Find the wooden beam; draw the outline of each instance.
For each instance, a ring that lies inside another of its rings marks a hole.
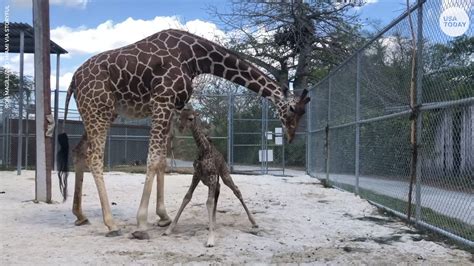
[[[36,191],[35,200],[51,203],[51,179],[52,157],[52,136],[47,136],[46,133],[49,125],[47,117],[51,115],[51,105],[50,101],[51,96],[50,81],[50,52],[49,5],[49,0],[35,0],[33,3],[33,22],[35,42],[35,52],[34,56],[35,74],[35,93],[36,111],[35,115],[36,125],[36,172],[35,185]]]

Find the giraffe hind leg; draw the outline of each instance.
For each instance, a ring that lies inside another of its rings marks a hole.
[[[215,199],[217,186],[217,182],[218,178],[217,177],[215,178],[211,177],[211,180],[209,186],[208,198],[206,204],[208,210],[209,222],[209,232],[208,239],[206,245],[206,247],[213,247],[215,244],[215,212],[214,213],[216,203]]]
[[[87,155],[87,137],[85,133],[81,139],[79,143],[73,151],[73,156],[75,171],[75,186],[73,202],[73,213],[77,218],[74,225],[79,226],[89,224],[89,220],[87,218],[83,213],[82,208],[82,191],[83,183],[84,171],[87,167],[86,157]]]
[[[117,116],[114,112],[113,106],[109,106],[107,112],[102,111],[103,106],[98,106],[94,104],[80,106],[82,107],[80,111],[83,116],[84,124],[87,136],[87,148],[86,157],[87,165],[93,175],[99,196],[102,210],[104,224],[105,224],[110,231],[105,235],[108,237],[121,235],[120,231],[113,218],[111,210],[111,206],[108,198],[103,175],[104,153],[107,131],[110,125]],[[89,109],[84,112],[87,107]]]

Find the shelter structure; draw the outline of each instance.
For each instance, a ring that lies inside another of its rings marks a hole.
[[[24,92],[23,84],[24,76],[24,53],[35,53],[35,31],[33,27],[26,23],[17,23],[5,21],[5,22],[0,23],[0,41],[3,45],[0,45],[0,51],[6,55],[4,60],[8,60],[8,54],[20,54],[19,73],[19,95],[18,126],[17,165],[17,174],[20,175],[22,167],[22,153],[23,149],[22,145],[23,127],[23,116],[24,110],[23,106],[24,102],[23,98]],[[57,125],[58,117],[59,86],[60,64],[60,55],[68,53],[65,49],[61,47],[53,41],[49,41],[49,49],[51,55],[56,55],[56,85],[54,97],[54,118]],[[55,150],[56,145],[53,141],[53,147],[47,147],[45,148]],[[56,129],[54,135],[56,141],[57,131]],[[8,61],[4,63],[8,66]]]

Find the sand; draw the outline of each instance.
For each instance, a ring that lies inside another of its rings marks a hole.
[[[124,235],[107,239],[95,185],[90,174],[86,174],[84,182],[83,209],[92,224],[83,226],[74,226],[75,218],[71,212],[72,200],[71,195],[64,204],[58,192],[56,178],[53,179],[53,204],[34,203],[34,171],[24,171],[20,177],[14,172],[2,171],[0,175],[0,265],[80,265],[89,264],[98,265],[144,264],[148,265],[181,264],[284,264],[288,263],[326,265],[369,264],[373,265],[410,264],[441,264],[472,265],[472,254],[445,243],[432,241],[393,217],[384,216],[373,206],[366,201],[350,193],[323,187],[318,181],[307,176],[289,177],[233,175],[234,180],[241,190],[248,207],[253,212],[259,228],[253,230],[241,205],[228,188],[222,185],[217,217],[216,247],[206,248],[208,217],[206,208],[207,188],[201,184],[197,188],[192,201],[184,211],[174,233],[170,236],[161,236],[165,229],[156,226],[155,203],[155,191],[152,198],[149,215],[149,227],[150,240],[135,240],[129,238],[136,225],[135,217],[143,187],[144,175],[115,172],[106,173],[105,180],[114,217]],[[173,218],[191,181],[191,175],[166,175],[165,200],[169,215]],[[72,196],[74,180],[71,174],[69,191]]]

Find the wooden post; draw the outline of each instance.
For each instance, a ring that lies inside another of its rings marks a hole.
[[[50,101],[51,96],[50,81],[50,41],[49,18],[49,0],[35,0],[33,3],[33,20],[34,30],[35,52],[34,56],[35,74],[35,93],[36,111],[35,115],[36,125],[36,157],[35,200],[51,203],[51,179],[52,157],[52,136],[46,136],[48,125],[48,121],[46,117],[51,116],[51,105]]]

